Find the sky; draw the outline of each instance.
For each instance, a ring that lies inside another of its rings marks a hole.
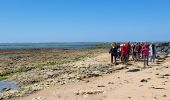
[[[26,42],[100,42],[123,41],[170,41],[170,0],[0,0],[0,43],[11,43],[15,42],[19,43]]]

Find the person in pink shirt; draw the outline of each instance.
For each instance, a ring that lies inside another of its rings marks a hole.
[[[149,63],[148,65],[149,52],[149,45],[145,43],[142,48],[142,50],[144,61],[144,68],[147,64],[148,67]]]

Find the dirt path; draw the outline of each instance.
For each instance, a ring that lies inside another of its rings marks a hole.
[[[95,77],[88,79],[86,79],[78,83],[72,83],[64,85],[53,87],[48,88],[31,95],[18,99],[21,100],[170,100],[170,58],[167,58],[166,61],[165,61],[160,64],[150,64],[149,68],[143,69],[143,64],[141,63],[135,63],[131,65],[126,66],[126,68],[118,70],[112,73],[103,75],[99,77]],[[93,59],[90,59],[83,61],[85,64],[89,63],[93,64],[110,63],[109,55],[106,53],[104,53]],[[116,65],[118,66],[113,66],[114,68],[118,68],[126,65]],[[76,62],[79,63],[81,62]]]

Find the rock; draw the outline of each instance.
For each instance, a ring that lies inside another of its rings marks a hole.
[[[91,81],[87,80],[84,82],[88,83]]]
[[[9,93],[14,94],[18,93],[20,91],[16,90],[10,90]]]
[[[103,85],[99,85],[96,87],[106,87]]]
[[[159,75],[159,73],[154,74],[157,75]]]
[[[114,84],[114,82],[108,82],[108,84]]]
[[[78,80],[82,80],[81,76],[77,76],[76,79]]]
[[[39,86],[32,86],[31,89],[33,91],[38,91],[44,88],[41,87]]]
[[[144,79],[143,79],[139,82],[148,82],[148,80]]]
[[[73,74],[69,74],[68,77],[68,79],[72,79],[76,77],[77,76]]]
[[[130,99],[133,97],[128,97]]]
[[[157,77],[160,78],[166,78],[163,76],[159,76],[161,77]]]
[[[46,100],[46,98],[41,96],[39,97],[34,98],[31,100]]]
[[[1,98],[3,95],[4,94],[0,92],[0,100],[1,100]]]
[[[89,91],[85,90],[81,90],[83,91],[78,91],[74,93],[77,95],[86,95],[89,94],[87,95],[98,94],[103,93],[105,91],[99,90],[87,90]]]
[[[164,74],[166,75],[161,75],[164,76],[170,76],[170,74]]]
[[[7,91],[11,90],[11,88],[3,88],[2,91]]]
[[[101,76],[101,73],[103,72],[99,71],[93,71],[93,72],[88,74],[89,77],[94,77]]]
[[[132,69],[130,70],[126,71],[128,72],[136,72],[141,70],[139,69]]]
[[[163,97],[167,97],[167,95],[163,95]]]
[[[152,87],[150,88],[157,89],[166,89],[164,88],[156,87]]]
[[[53,77],[54,73],[52,72],[46,72],[46,75],[49,77],[47,78]]]

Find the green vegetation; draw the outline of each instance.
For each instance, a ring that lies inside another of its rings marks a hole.
[[[31,70],[31,68],[23,66],[24,67],[20,67],[14,70],[8,70],[4,71],[1,73],[0,74],[0,80],[3,80],[7,78],[7,76],[11,75],[15,73],[19,73],[24,72]]]
[[[5,71],[4,70],[1,74],[0,72],[0,77],[4,77],[9,75],[13,73],[13,71],[9,70]]]
[[[0,80],[4,80],[8,78],[7,77],[16,73],[26,72],[31,70],[34,69],[39,68],[37,69],[44,70],[44,66],[48,66],[50,69],[50,66],[53,66],[58,64],[59,65],[68,63],[73,62],[79,61],[85,58],[87,56],[78,56],[80,57],[70,58],[64,58],[57,61],[49,61],[45,63],[36,65],[35,67],[27,67],[25,66],[19,67],[13,70],[8,70],[4,71],[1,73],[0,74]]]
[[[0,81],[7,79],[7,77],[5,76],[0,76]]]
[[[17,73],[26,72],[32,69],[33,68],[27,67],[23,66],[25,67],[20,67],[13,71],[15,72],[12,73]]]

